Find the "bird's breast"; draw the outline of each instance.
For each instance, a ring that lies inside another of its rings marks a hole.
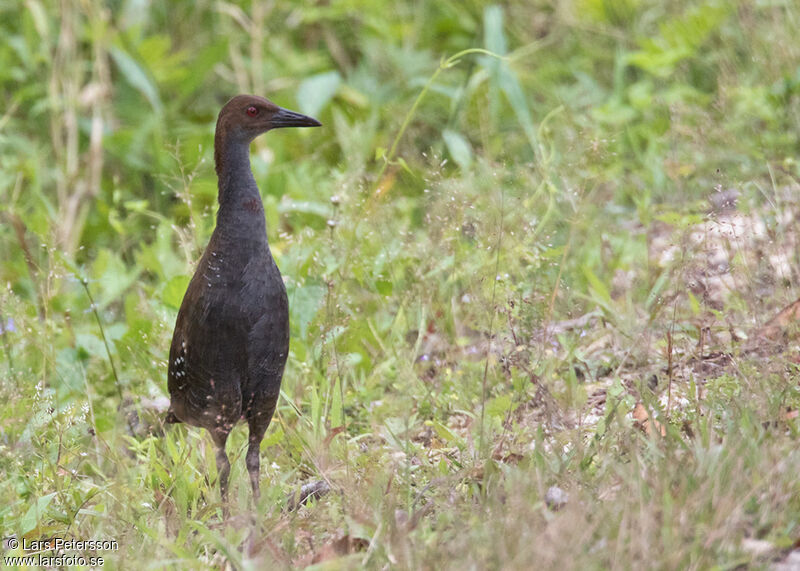
[[[264,310],[279,310],[285,305],[286,291],[281,275],[270,253],[266,243],[239,243],[240,248],[232,249],[221,247],[213,239],[198,268],[194,277],[209,312],[216,307],[224,307],[235,313],[257,313]]]

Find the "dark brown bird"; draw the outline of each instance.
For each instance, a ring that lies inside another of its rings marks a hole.
[[[249,442],[246,461],[255,500],[259,497],[260,444],[275,410],[289,346],[289,321],[288,300],[284,284],[268,245],[263,204],[250,167],[249,145],[257,136],[276,128],[321,126],[316,119],[281,108],[263,97],[239,94],[224,105],[218,117],[215,138],[215,167],[218,178],[219,204],[216,227],[183,299],[177,318],[168,362],[168,388],[172,399],[166,422],[181,422],[208,429],[217,447],[216,459],[222,500],[226,502],[230,464],[224,448],[233,426],[241,419],[249,424]]]

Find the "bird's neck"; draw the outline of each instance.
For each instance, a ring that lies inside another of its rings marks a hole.
[[[246,244],[267,244],[267,231],[263,205],[256,181],[250,168],[250,144],[245,142],[234,142],[226,141],[227,144],[215,145],[214,156],[216,166],[219,189],[219,209],[217,213],[217,226],[214,232],[217,240],[238,244],[237,248],[241,249]]]
[[[221,143],[217,141],[215,148],[215,166],[218,178],[219,202],[221,206],[245,198],[259,197],[258,189],[251,170],[248,142],[237,142],[225,141]]]
[[[265,234],[265,219],[263,206],[258,188],[250,167],[249,142],[233,142],[227,141],[222,145],[216,145],[215,152],[216,169],[218,177],[218,199],[220,205],[217,218],[218,225],[238,226],[240,230],[248,231],[264,228]]]

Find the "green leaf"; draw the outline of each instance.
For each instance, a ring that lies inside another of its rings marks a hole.
[[[164,283],[173,277],[183,275],[187,270],[186,261],[184,257],[177,254],[173,246],[173,240],[175,233],[170,222],[165,220],[156,228],[155,239],[151,244],[142,245],[136,255],[136,265],[143,270],[152,272],[158,276],[160,282]]]
[[[709,3],[690,8],[684,15],[670,19],[660,25],[659,34],[654,37],[647,37],[639,42],[642,49],[628,55],[628,62],[658,77],[666,78],[674,73],[679,62],[696,57],[702,45],[723,22],[732,9],[724,3]]]
[[[455,131],[447,129],[443,131],[442,135],[450,155],[456,163],[463,169],[468,168],[472,162],[472,150],[470,144],[462,135]]]
[[[340,385],[340,380],[337,378],[333,388],[333,393],[331,396],[331,408],[330,412],[331,428],[335,428],[343,425],[343,409]]]
[[[161,295],[161,301],[167,306],[173,309],[178,310],[185,294],[187,288],[190,281],[190,277],[186,275],[180,275],[174,277],[168,281],[162,290]]]
[[[93,293],[99,309],[103,309],[111,303],[118,301],[120,297],[134,282],[141,272],[141,268],[126,266],[120,255],[104,247],[98,254],[92,265],[91,272],[91,282],[89,286]]]
[[[298,285],[293,281],[287,282],[287,291],[290,303],[290,322],[292,327],[300,338],[305,338],[309,325],[318,312],[324,298],[327,290],[325,286],[318,283],[307,283],[302,285]]]
[[[315,385],[311,384],[311,420],[315,435],[316,434],[320,434],[322,414],[322,403]]]
[[[260,446],[261,450],[265,450],[270,447],[283,443],[286,438],[286,436],[280,425],[275,428],[268,431],[266,437],[262,441]]]
[[[659,301],[661,292],[669,285],[670,277],[670,271],[664,271],[658,278],[648,294],[645,304],[645,307],[649,310],[655,302]],[[691,296],[691,292],[687,292],[687,293]]]
[[[446,426],[440,422],[435,420],[425,423],[430,425],[439,438],[446,443],[452,443],[463,444],[463,440],[455,434]]]
[[[125,80],[133,87],[143,94],[157,113],[161,115],[162,107],[157,87],[137,61],[124,51],[116,47],[112,47],[110,51],[112,58],[116,64]]]
[[[76,348],[84,350],[89,355],[94,357],[103,358],[107,356],[104,344],[100,338],[90,333],[77,333],[75,337]],[[110,344],[110,346],[113,352],[113,344]]]
[[[535,131],[533,120],[528,106],[527,99],[515,73],[511,70],[505,62],[501,62],[499,73],[498,82],[501,89],[506,96],[517,118],[522,125],[524,130],[529,137],[533,139]]]
[[[607,287],[587,265],[583,269],[584,274],[589,284],[593,299],[604,307],[607,311],[611,312],[612,304],[610,293]]]
[[[503,28],[503,11],[501,6],[497,5],[489,5],[484,10],[484,42],[486,49],[499,55],[504,55],[507,50],[507,44]]]
[[[486,57],[481,60],[483,66],[490,71],[493,85],[501,90],[506,97],[532,146],[535,150],[537,145],[534,124],[528,105],[525,93],[515,73],[504,60],[490,57]],[[485,8],[484,13],[484,44],[486,49],[498,55],[505,55],[507,51],[507,43],[504,31],[503,16],[503,9],[497,5],[492,5]]]
[[[391,296],[393,289],[393,283],[388,280],[376,280],[375,283],[376,289],[381,295],[386,296]]]
[[[123,206],[128,210],[134,212],[140,213],[144,212],[148,209],[149,205],[149,200],[128,200],[123,203]]]
[[[312,76],[304,80],[300,85],[297,92],[297,99],[301,112],[313,116],[318,114],[330,101],[336,94],[341,84],[342,80],[341,75],[336,71],[332,71]]]
[[[278,212],[282,214],[289,213],[294,213],[311,214],[319,216],[326,219],[332,215],[331,207],[329,203],[310,201],[282,200],[278,206]]]
[[[21,536],[29,532],[35,528],[43,516],[45,511],[57,493],[54,492],[49,494],[39,497],[20,520],[20,527],[18,531]]]
[[[396,163],[400,165],[407,173],[413,176],[415,176],[409,165],[407,163],[401,156],[396,159]]]
[[[488,415],[497,418],[503,418],[512,406],[512,396],[507,394],[505,395],[499,396],[493,399],[486,404],[486,411]]]

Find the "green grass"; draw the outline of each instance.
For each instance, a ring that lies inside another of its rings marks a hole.
[[[115,539],[119,550],[100,552],[107,568],[251,568],[317,565],[321,568],[758,568],[783,559],[800,538],[800,391],[796,339],[787,334],[778,352],[762,343],[756,329],[800,294],[797,219],[800,209],[800,51],[795,38],[800,11],[791,3],[616,0],[477,2],[174,2],[142,9],[138,3],[65,2],[58,8],[38,1],[0,4],[0,279],[0,400],[0,530],[5,538]],[[237,428],[230,439],[232,519],[222,520],[212,442],[203,431],[161,424],[168,345],[184,289],[214,225],[216,185],[212,163],[214,118],[224,100],[238,92],[254,92],[321,119],[323,129],[273,132],[254,143],[251,161],[263,195],[270,241],[290,293],[292,347],[277,413],[262,445],[262,499],[253,507],[244,461],[246,428]],[[287,493],[324,478],[333,492],[295,511],[286,511]],[[565,507],[553,510],[544,499],[553,485],[570,494]],[[719,195],[738,192],[736,211],[713,206]],[[638,402],[648,411],[647,426],[633,415]]]

